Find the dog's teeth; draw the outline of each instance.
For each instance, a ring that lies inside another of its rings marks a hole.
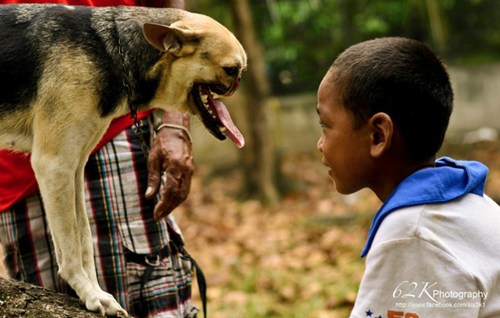
[[[225,127],[219,127],[219,131],[223,133],[225,133],[227,130],[227,128]]]

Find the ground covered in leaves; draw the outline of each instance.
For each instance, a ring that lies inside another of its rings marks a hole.
[[[255,200],[240,200],[239,193],[242,183],[242,176],[236,169],[223,172],[200,164],[195,174],[189,199],[175,212],[175,216],[183,231],[187,249],[203,268],[208,282],[209,318],[271,318],[275,317],[300,318],[347,317],[354,303],[358,286],[364,269],[364,261],[359,257],[371,220],[381,203],[368,189],[347,197],[336,193],[318,153],[290,155],[284,158],[282,169],[289,190],[278,205],[266,206]],[[471,145],[460,145],[446,144],[442,152],[457,159],[480,160],[491,168],[486,192],[500,203],[500,142],[489,142]],[[196,305],[201,305],[196,287],[193,287]]]
[[[190,199],[174,213],[183,230],[188,250],[203,268],[208,281],[209,315],[214,318],[277,317],[298,318],[347,317],[353,305],[364,268],[364,262],[359,255],[362,249],[371,220],[381,203],[370,191],[364,190],[351,196],[343,196],[335,192],[325,167],[320,164],[319,153],[288,156],[283,162],[283,170],[290,190],[276,206],[264,206],[258,201],[237,199],[242,180],[238,172],[232,171],[224,175],[213,173],[209,167],[198,167],[193,183]],[[500,144],[495,142],[470,145],[445,144],[442,153],[457,159],[480,160],[491,168],[486,192],[500,203]]]

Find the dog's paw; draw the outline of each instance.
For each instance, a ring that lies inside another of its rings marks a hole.
[[[99,312],[104,317],[108,316],[125,317],[129,317],[128,313],[121,307],[119,303],[115,300],[113,296],[103,291],[100,291],[91,295],[84,300],[85,305],[88,311]]]

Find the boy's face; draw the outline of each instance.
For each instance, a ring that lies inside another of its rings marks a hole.
[[[341,103],[339,88],[331,79],[335,69],[330,69],[323,79],[318,90],[318,99],[317,110],[322,130],[322,134],[318,141],[317,146],[318,150],[323,154],[322,162],[331,169],[328,172],[334,183],[337,190],[343,194],[350,194],[368,186],[368,177],[373,165],[370,155],[370,132],[367,124],[363,124],[360,128],[355,128],[354,115],[344,107]]]

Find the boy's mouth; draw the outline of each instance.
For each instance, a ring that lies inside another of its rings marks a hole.
[[[328,169],[329,167],[328,171],[328,175],[333,179],[334,177],[334,173],[333,171],[329,165],[326,161],[324,157],[323,157],[321,161],[323,165],[327,167]]]
[[[327,163],[325,157],[322,157],[321,161],[323,165],[329,168],[330,168],[329,164]]]

